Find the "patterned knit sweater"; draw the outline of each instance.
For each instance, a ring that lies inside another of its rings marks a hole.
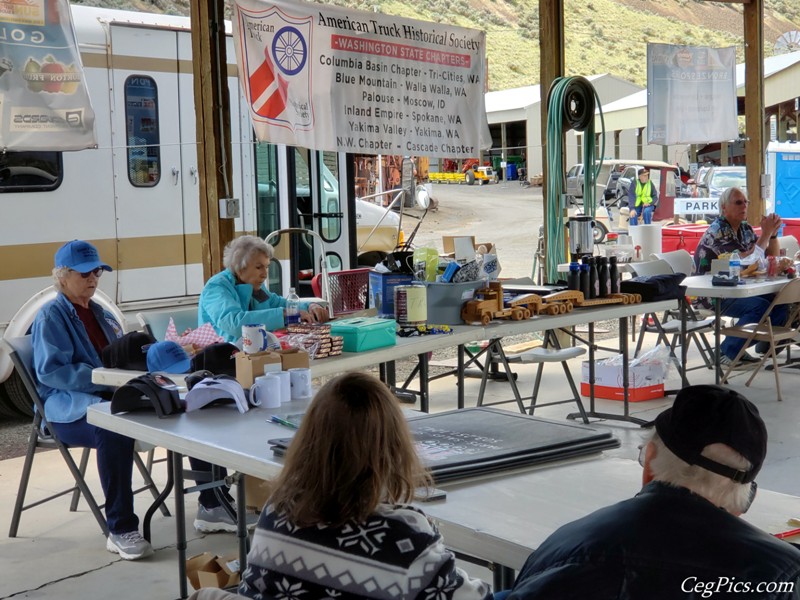
[[[325,599],[348,600],[357,598],[419,600],[470,600],[491,599],[490,587],[480,580],[472,579],[455,565],[454,555],[445,548],[442,537],[435,527],[421,511],[411,506],[380,505],[374,514],[362,523],[349,522],[339,527],[320,525],[298,528],[267,505],[261,515],[248,557],[248,566],[244,573],[238,594],[258,600],[320,600]]]

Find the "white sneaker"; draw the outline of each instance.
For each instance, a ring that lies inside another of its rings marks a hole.
[[[113,553],[118,553],[123,560],[136,560],[152,555],[153,551],[151,544],[137,531],[132,531],[120,534],[109,534],[107,541],[107,550]]]

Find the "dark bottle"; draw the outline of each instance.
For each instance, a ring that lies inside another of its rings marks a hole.
[[[619,293],[619,275],[617,261],[617,257],[612,255],[609,259],[609,272],[610,286],[609,284],[610,293],[613,294]]]
[[[587,263],[580,264],[580,290],[583,294],[585,300],[590,298],[590,267]]]
[[[601,299],[609,295],[609,275],[608,262],[606,257],[599,257],[595,260],[598,264],[598,295]]]
[[[593,299],[597,298],[599,294],[599,280],[597,268],[597,263],[595,258],[591,257],[587,257],[586,261],[588,264],[590,271],[590,298]]]
[[[572,262],[569,266],[568,285],[569,290],[580,291],[580,264],[576,262]]]

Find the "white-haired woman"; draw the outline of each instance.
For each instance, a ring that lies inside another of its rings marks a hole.
[[[32,328],[33,361],[39,394],[44,402],[47,425],[67,445],[97,449],[97,466],[106,501],[105,510],[108,529],[107,549],[130,561],[148,556],[154,551],[138,530],[138,518],[134,512],[132,482],[134,440],[89,424],[85,417],[89,406],[110,398],[110,388],[92,383],[92,369],[102,366],[101,353],[104,347],[123,335],[122,328],[111,313],[92,300],[102,274],[113,269],[100,259],[97,249],[87,241],[75,240],[64,244],[55,254],[54,283],[58,296],[39,311]]]
[[[286,300],[279,295],[269,292],[265,284],[268,277],[269,264],[274,254],[272,246],[255,236],[245,235],[235,239],[225,248],[223,259],[225,270],[210,278],[202,291],[199,303],[199,324],[211,323],[219,335],[232,343],[240,337],[242,325],[263,324],[270,330],[278,329],[284,326]],[[327,313],[321,305],[301,302],[301,320],[307,322],[327,320]]]

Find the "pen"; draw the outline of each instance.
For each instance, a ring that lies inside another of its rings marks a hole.
[[[784,539],[790,537],[797,536],[795,535],[800,535],[800,528],[790,530],[773,534],[776,538],[780,539]]]
[[[276,415],[271,415],[271,421],[275,423],[280,424],[295,430],[298,428],[296,425]]]

